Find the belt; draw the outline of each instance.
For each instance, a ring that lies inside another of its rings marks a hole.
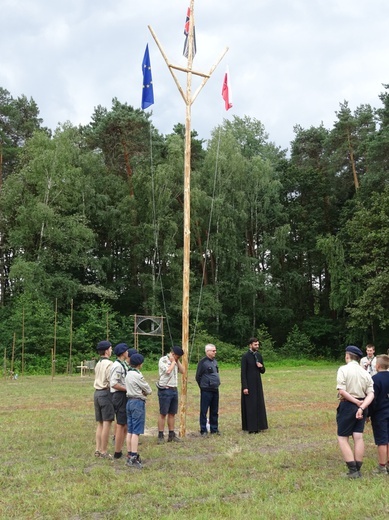
[[[166,387],[162,387],[162,389],[177,389],[177,387],[167,386]]]
[[[127,399],[130,400],[143,400],[142,398],[138,397],[128,397],[127,395]]]
[[[94,389],[97,391],[108,391],[109,389],[109,387],[102,389]]]

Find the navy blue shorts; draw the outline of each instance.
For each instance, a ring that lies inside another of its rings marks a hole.
[[[355,433],[363,433],[364,429],[365,422],[365,418],[366,410],[364,413],[364,417],[361,419],[356,419],[356,414],[359,407],[349,401],[341,401],[337,409],[337,414],[336,418],[337,422],[337,435],[343,437],[348,437]]]
[[[139,435],[144,433],[145,419],[145,401],[141,399],[128,399],[127,404],[127,425],[129,434],[134,434]]]
[[[389,417],[384,418],[378,417],[376,415],[371,418],[373,433],[376,446],[389,445]]]
[[[178,390],[175,388],[168,388],[164,389],[158,389],[159,406],[160,410],[159,410],[161,415],[173,415],[177,414],[178,408]]]

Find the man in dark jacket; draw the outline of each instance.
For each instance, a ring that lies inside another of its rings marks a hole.
[[[242,424],[242,430],[252,433],[256,433],[268,429],[267,418],[261,376],[265,371],[262,355],[258,352],[259,346],[259,340],[254,337],[249,339],[248,343],[249,349],[242,357],[241,364],[241,387],[242,391],[241,402]]]
[[[196,373],[196,380],[199,386],[201,392],[200,407],[200,432],[202,436],[207,436],[207,413],[209,408],[209,422],[211,434],[219,434],[218,425],[219,392],[220,380],[218,365],[215,358],[216,354],[216,346],[208,343],[205,347],[205,352],[206,356],[199,361]]]

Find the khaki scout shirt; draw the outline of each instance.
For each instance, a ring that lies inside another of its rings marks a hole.
[[[110,374],[113,363],[110,359],[105,357],[101,357],[97,363],[95,369],[95,375],[94,388],[97,390],[110,389]]]
[[[141,372],[136,369],[130,369],[127,374],[125,379],[126,393],[128,398],[134,398],[139,399],[146,400],[146,396],[151,394],[152,390],[151,388],[144,378]]]
[[[116,360],[111,367],[110,376],[110,389],[111,393],[114,393],[120,391],[112,387],[118,384],[124,386],[125,386],[125,378],[128,370],[127,369],[125,363],[120,361],[121,360]]]
[[[359,365],[357,361],[353,360],[339,368],[337,374],[337,389],[347,391],[352,397],[364,399],[368,393],[374,392],[373,387],[373,381],[369,373]]]
[[[171,362],[168,356],[163,356],[159,361],[159,387],[172,387],[176,388],[178,384],[178,367],[176,362],[176,364],[171,372],[167,375],[166,371],[171,364]]]

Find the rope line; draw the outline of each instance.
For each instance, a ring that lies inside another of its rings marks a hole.
[[[163,304],[164,313],[167,327],[171,344],[173,347],[173,342],[167,309],[162,277],[161,274],[162,264],[159,252],[159,225],[157,217],[155,194],[154,166],[153,153],[152,126],[150,121],[150,167],[151,173],[152,195],[152,209],[153,219],[154,241],[153,268],[153,298],[155,295],[155,278],[159,279]],[[155,273],[155,267],[158,263],[158,274]]]
[[[217,182],[219,160],[219,156],[221,136],[221,125],[219,125],[219,132],[217,145],[213,187],[209,220],[208,224],[207,237],[204,254],[203,270],[200,290],[193,333],[191,339],[191,343],[188,354],[189,362],[190,364],[191,357],[193,350],[195,337],[196,335],[199,316],[204,284],[205,274],[209,249],[209,244],[211,232],[211,227],[214,208],[215,197]],[[199,352],[197,352],[198,356],[199,358]]]

